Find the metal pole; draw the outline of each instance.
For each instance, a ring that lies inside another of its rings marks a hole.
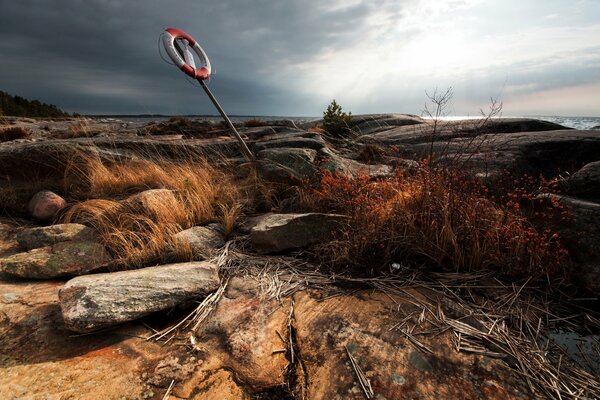
[[[230,120],[218,102],[204,82],[204,81],[200,79],[198,80],[212,102],[215,106],[233,134],[237,140],[244,155],[249,161],[255,161],[255,157],[246,144]]]

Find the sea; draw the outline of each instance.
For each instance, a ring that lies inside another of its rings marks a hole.
[[[526,116],[502,116],[502,118],[532,118],[556,123],[571,128],[581,130],[600,129],[600,117],[562,116],[524,115]],[[169,119],[172,116],[157,115],[139,116],[107,115],[93,117],[100,119],[137,123],[143,123],[151,121],[160,121]],[[251,119],[257,119],[266,121],[281,120],[292,120],[296,122],[307,122],[320,119],[320,117],[312,117],[266,116],[243,116],[233,115],[229,118],[234,122],[242,122]],[[213,115],[189,115],[188,118],[195,118],[216,121],[220,121],[222,117]],[[477,119],[482,117],[464,116],[448,116],[440,118],[446,120]]]

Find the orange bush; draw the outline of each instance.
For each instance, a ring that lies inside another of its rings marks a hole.
[[[567,255],[554,233],[535,229],[514,203],[500,204],[492,199],[485,187],[454,172],[441,169],[431,169],[424,163],[419,172],[412,176],[399,172],[393,177],[381,180],[371,180],[366,174],[353,178],[324,171],[320,188],[311,190],[309,197],[314,209],[327,212],[336,211],[350,216],[350,222],[341,237],[323,245],[316,253],[326,261],[338,266],[366,267],[376,269],[383,268],[393,263],[408,265],[428,265],[460,271],[472,271],[489,267],[511,274],[524,274],[536,276],[553,276],[564,272]]]

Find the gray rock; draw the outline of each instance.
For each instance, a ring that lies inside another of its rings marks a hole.
[[[62,242],[54,245],[34,249],[27,252],[15,254],[11,256],[0,259],[0,271],[18,277],[36,279],[52,279],[57,277],[83,275],[100,268],[110,262],[111,258],[102,244],[91,241],[82,241],[80,242]]]
[[[95,236],[92,229],[84,225],[73,223],[61,224],[25,229],[16,234],[16,240],[23,249],[27,250],[52,245],[60,242],[71,241],[89,241],[94,240]]]
[[[220,287],[217,266],[207,262],[190,262],[165,265],[136,270],[107,273],[78,277],[71,280],[59,291],[60,305],[65,325],[68,329],[79,332],[88,332],[137,319],[151,313],[167,309],[193,298],[204,296]]]
[[[309,149],[318,150],[326,146],[324,140],[319,136],[315,136],[314,138],[298,137],[288,138],[284,138],[272,140],[258,142],[254,144],[254,150],[258,152],[266,149],[277,148],[302,148]]]
[[[261,162],[258,163],[258,173],[265,179],[272,182],[288,184],[299,184],[304,180],[310,180],[315,179],[318,170],[314,163],[317,153],[314,149],[285,148],[279,148],[277,149],[268,149],[258,152],[257,157]]]
[[[175,235],[176,240],[185,248],[186,251],[188,248],[195,260],[211,259],[215,255],[217,250],[225,244],[222,226],[221,228],[218,224],[212,224],[208,226],[196,226],[180,232]]]
[[[396,126],[405,126],[422,124],[426,121],[419,116],[406,114],[379,114],[375,115],[358,115],[352,117],[352,130],[356,132],[360,135],[369,134],[389,129]]]
[[[596,200],[600,200],[600,161],[598,161],[587,164],[565,181],[561,183],[564,192],[571,196],[579,197],[585,199]]]
[[[259,251],[269,253],[302,248],[312,244],[332,239],[335,234],[341,229],[347,220],[347,216],[335,214],[307,213],[305,214],[269,214],[262,217],[254,227],[252,227],[250,236],[253,244]]]
[[[572,220],[556,222],[554,227],[558,232],[561,241],[569,251],[571,257],[578,267],[575,273],[575,277],[579,282],[580,286],[596,294],[600,294],[600,252],[598,249],[600,242],[600,204],[567,196],[562,196],[551,194],[545,194],[540,197],[547,197],[556,199],[565,206]]]
[[[28,210],[31,216],[40,220],[48,220],[54,217],[60,210],[66,206],[66,202],[62,197],[51,191],[42,191],[35,194],[30,201],[28,205]]]
[[[322,157],[320,165],[323,170],[327,170],[331,172],[345,175],[350,177],[362,174],[367,174],[373,178],[379,178],[391,176],[393,173],[393,169],[391,166],[382,164],[366,164],[350,159],[339,156],[324,148],[320,153]]]

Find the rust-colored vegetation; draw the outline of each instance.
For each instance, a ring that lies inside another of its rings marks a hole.
[[[351,219],[343,234],[335,240],[325,244],[316,252],[322,260],[338,267],[344,266],[381,271],[395,263],[399,266],[427,266],[458,271],[475,271],[483,269],[495,269],[503,273],[541,277],[552,277],[564,274],[568,257],[558,240],[558,236],[548,230],[540,231],[531,224],[511,195],[506,202],[496,201],[482,184],[463,177],[460,173],[429,167],[425,162],[414,176],[399,171],[391,178],[372,180],[366,175],[351,177],[324,172],[320,188],[308,190],[303,197],[310,208],[322,211],[334,211],[349,215]]]

